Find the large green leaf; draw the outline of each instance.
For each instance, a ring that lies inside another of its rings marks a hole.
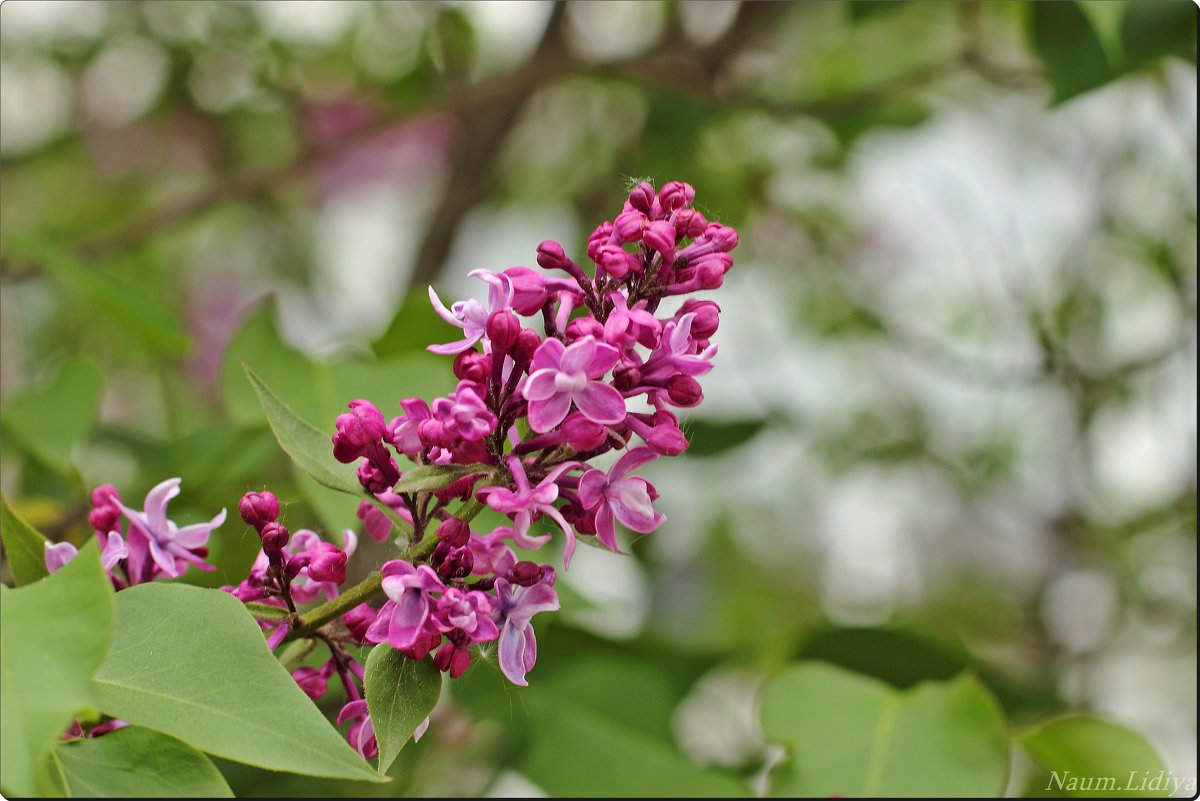
[[[76,716],[94,714],[99,707],[93,676],[103,659],[113,631],[113,589],[101,566],[94,540],[81,550],[77,557],[50,577],[16,590],[0,589],[0,630],[0,763],[0,783],[7,793],[24,796],[39,794],[39,772],[48,749]]]
[[[1029,4],[1029,34],[1032,46],[1038,55],[1054,88],[1054,102],[1059,103],[1103,84],[1115,77],[1104,46],[1091,21],[1076,2],[1036,2]]]
[[[1122,20],[1119,33],[1127,66],[1132,69],[1163,56],[1174,55],[1184,58],[1194,63],[1196,59],[1196,37],[1198,8],[1189,0],[1141,0],[1124,4],[1128,7]]]
[[[732,776],[719,771],[697,767],[672,746],[637,729],[622,726],[600,712],[578,705],[569,696],[547,693],[526,693],[525,705],[536,723],[530,748],[516,768],[553,796],[578,797],[592,796],[613,797],[745,797],[751,795],[750,788]]]
[[[1080,797],[1160,797],[1172,795],[1176,788],[1164,788],[1148,783],[1166,769],[1161,758],[1142,736],[1122,726],[1092,716],[1071,715],[1055,718],[1018,734],[1015,739],[1045,771],[1029,789],[1030,794],[1058,794]]]
[[[128,726],[100,737],[59,744],[51,753],[66,794],[72,797],[173,797],[184,798],[233,797],[232,792],[222,775],[205,755],[177,739],[146,728]]]
[[[993,796],[1004,792],[1008,769],[1008,746],[1004,720],[989,693],[969,674],[949,682],[926,682],[902,692],[878,681],[820,663],[799,663],[783,671],[764,687],[761,704],[762,727],[768,738],[787,746],[790,757],[774,778],[774,795],[830,796]]]
[[[174,356],[186,355],[192,344],[179,323],[179,315],[163,306],[141,288],[78,258],[67,250],[47,240],[35,240],[25,237],[9,236],[5,244],[17,255],[37,262],[54,278],[79,296],[89,311],[102,313],[106,319],[123,328],[152,350]]]
[[[361,496],[366,494],[356,477],[354,467],[337,462],[333,457],[331,435],[319,430],[293,412],[249,367],[245,366],[245,373],[259,400],[276,439],[295,464],[323,485],[352,495]]]
[[[0,419],[6,433],[43,464],[61,475],[73,477],[77,474],[71,459],[73,447],[88,437],[96,423],[103,383],[100,373],[89,361],[76,360],[65,363],[49,386],[19,395],[7,401]]]
[[[12,574],[16,584],[20,586],[32,583],[48,575],[45,563],[44,547],[47,539],[12,511],[6,497],[0,491],[0,535]]]
[[[380,644],[373,648],[367,660],[364,678],[364,688],[379,749],[378,771],[385,773],[415,730],[434,708],[440,695],[442,680],[441,674],[429,659],[418,661],[409,658],[386,644]]]
[[[376,775],[326,720],[267,649],[260,629],[241,603],[225,592],[182,585],[142,584],[117,594],[117,622],[111,651],[97,675],[103,712],[176,737],[199,749],[226,758],[271,769],[320,776],[363,779]]]

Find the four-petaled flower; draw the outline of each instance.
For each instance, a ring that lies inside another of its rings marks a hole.
[[[538,433],[550,431],[567,416],[573,401],[582,414],[594,422],[604,425],[616,425],[626,418],[625,398],[613,386],[597,380],[611,369],[620,357],[620,351],[610,345],[598,342],[589,334],[567,346],[552,337],[539,346],[533,357],[530,374],[523,387],[522,394],[528,401],[529,426]]]
[[[141,568],[147,553],[163,574],[173,578],[182,575],[189,562],[204,570],[214,570],[194,550],[206,547],[211,531],[220,526],[226,518],[226,509],[222,510],[208,522],[180,527],[166,517],[166,508],[170,500],[180,494],[181,478],[171,478],[160,483],[150,490],[146,497],[143,511],[133,510],[118,501],[113,501],[133,525],[129,528],[127,545],[131,568]]]
[[[575,547],[575,534],[571,527],[552,504],[559,497],[559,487],[555,482],[566,471],[579,466],[577,462],[565,462],[552,469],[535,487],[531,488],[523,465],[518,457],[510,455],[506,459],[516,487],[516,491],[503,487],[484,487],[478,494],[486,497],[486,503],[495,510],[512,515],[514,520],[512,540],[521,548],[537,548],[549,541],[550,535],[528,536],[534,513],[541,512],[552,518],[562,529],[567,540],[564,556],[564,566],[568,563]]]
[[[578,492],[584,507],[595,512],[596,537],[610,549],[616,551],[614,518],[632,530],[641,533],[648,533],[656,529],[665,519],[664,515],[653,510],[649,483],[642,477],[626,477],[632,471],[656,458],[658,454],[649,447],[641,446],[629,450],[613,465],[608,474],[593,468],[584,473],[580,478]]]
[[[388,642],[394,649],[404,649],[413,645],[421,634],[430,613],[432,592],[445,592],[446,587],[431,568],[427,565],[416,566],[401,560],[393,560],[384,564],[381,569],[383,590],[389,599],[380,610],[374,622],[367,630],[365,638],[372,643]]]
[[[552,588],[553,576],[552,570],[543,580],[529,587],[517,585],[499,577],[494,584],[499,603],[498,620],[502,623],[498,645],[499,664],[504,675],[516,685],[527,686],[525,675],[535,664],[537,651],[536,638],[530,621],[533,615],[545,611],[559,610],[558,596]]]

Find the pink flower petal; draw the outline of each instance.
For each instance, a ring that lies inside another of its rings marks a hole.
[[[591,380],[582,390],[574,394],[574,400],[581,413],[594,422],[604,425],[614,425],[623,421],[626,416],[625,400],[619,391],[610,385]],[[531,427],[540,432],[550,429],[538,429],[532,422],[533,403],[530,404]],[[554,425],[561,421],[566,413],[564,409],[563,417],[556,420]]]

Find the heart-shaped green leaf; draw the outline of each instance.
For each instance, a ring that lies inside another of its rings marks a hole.
[[[1003,793],[1006,785],[1009,760],[1005,723],[996,703],[978,681],[967,673],[949,682],[924,682],[901,692],[879,681],[818,662],[795,664],[768,682],[762,693],[761,720],[766,737],[786,745],[791,756],[774,777],[773,794],[783,796],[938,796],[989,797]]]
[[[310,775],[357,779],[377,776],[328,722],[266,647],[262,632],[242,603],[226,592],[174,584],[142,584],[117,594],[117,620],[111,652],[96,676],[103,712],[176,737],[199,749],[229,759],[270,769]]]
[[[1151,779],[1158,778],[1165,768],[1161,758],[1142,736],[1124,727],[1099,718],[1085,715],[1072,715],[1055,718],[1017,734],[1016,740],[1045,771],[1029,790],[1041,793],[1054,793],[1082,797],[1113,796],[1134,797],[1162,797],[1175,794],[1177,788],[1148,785]]]
[[[368,705],[379,749],[378,769],[381,773],[386,772],[414,731],[433,709],[440,694],[442,680],[441,674],[430,660],[415,661],[384,643],[373,648],[366,662],[364,684]]]

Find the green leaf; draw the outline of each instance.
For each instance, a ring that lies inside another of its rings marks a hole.
[[[403,476],[393,489],[397,493],[428,492],[440,491],[448,487],[460,478],[475,474],[490,473],[493,469],[487,464],[474,464],[470,465],[423,465],[404,472]]]
[[[1124,727],[1092,716],[1071,715],[1056,718],[1017,734],[1016,740],[1038,764],[1048,771],[1045,785],[1031,790],[1083,797],[1161,797],[1172,794],[1174,788],[1150,787],[1142,786],[1142,782],[1158,776],[1165,768],[1163,761],[1151,745],[1140,735]]]
[[[762,727],[768,738],[785,744],[791,757],[774,778],[773,794],[784,796],[942,796],[987,797],[1001,794],[1005,790],[1009,760],[1005,723],[993,699],[973,677],[965,674],[952,682],[926,682],[901,692],[881,682],[819,663],[799,663],[783,671],[764,687],[761,704]]]
[[[30,584],[48,575],[44,553],[45,537],[29,525],[12,510],[6,497],[0,491],[0,536],[15,583],[19,586]]]
[[[401,307],[385,332],[371,344],[372,351],[381,358],[403,355],[420,354],[425,355],[425,349],[429,342],[430,332],[439,330],[442,323],[435,313],[426,294],[420,291],[408,292]]]
[[[205,755],[176,739],[146,728],[130,725],[99,737],[60,744],[51,752],[59,770],[67,794],[72,797],[174,797],[183,798],[234,797],[223,776]]]
[[[418,661],[409,658],[384,643],[373,647],[366,663],[364,685],[369,709],[379,748],[378,769],[380,773],[386,772],[418,726],[432,711],[439,698],[442,682],[441,674],[429,659]]]
[[[244,605],[249,612],[256,618],[271,620],[281,620],[285,618],[290,614],[287,609],[269,605],[251,602],[246,602]]]
[[[757,419],[726,421],[718,421],[688,418],[684,427],[691,444],[686,452],[690,456],[710,456],[719,454],[736,447],[748,441],[761,431],[767,424],[767,420]]]
[[[1030,4],[1029,35],[1032,46],[1041,60],[1054,89],[1054,103],[1060,103],[1103,84],[1115,77],[1102,43],[1087,15],[1073,2],[1038,2]]]
[[[262,632],[242,603],[226,592],[177,584],[141,584],[117,594],[117,622],[111,651],[96,677],[103,712],[176,737],[205,752],[273,770],[339,778],[364,779],[377,776],[322,715],[266,647]]]
[[[1133,69],[1164,56],[1175,55],[1196,63],[1196,37],[1198,8],[1189,0],[1141,0],[1125,4],[1128,8],[1121,22],[1119,34],[1128,68]]]
[[[245,373],[258,398],[272,430],[281,447],[292,459],[294,463],[324,486],[358,496],[365,496],[365,492],[356,477],[354,467],[339,463],[333,458],[331,435],[321,431],[299,417],[247,366],[243,365]]]
[[[93,713],[99,706],[93,677],[107,650],[113,628],[113,588],[100,564],[94,539],[67,565],[45,579],[16,590],[3,589],[0,614],[0,736],[0,783],[7,793],[24,796],[39,794],[38,774],[47,751],[76,716]]]
[[[151,350],[173,356],[187,355],[192,343],[179,324],[179,315],[165,307],[139,287],[80,259],[65,249],[46,240],[35,240],[25,237],[11,236],[6,239],[6,244],[16,255],[38,262],[55,279],[80,296],[89,312],[102,314],[105,318],[126,329]]]
[[[6,433],[19,443],[21,447],[45,466],[66,477],[73,478],[78,474],[71,460],[73,447],[88,437],[96,424],[103,383],[100,373],[91,363],[83,360],[74,360],[64,364],[51,384],[43,389],[24,393],[6,402],[0,418]]]
[[[529,693],[525,704],[536,721],[530,749],[516,768],[552,796],[573,797],[603,796],[612,797],[746,797],[751,795],[749,787],[728,774],[695,766],[670,745],[637,729],[624,727],[601,713],[578,705],[569,696]]]

